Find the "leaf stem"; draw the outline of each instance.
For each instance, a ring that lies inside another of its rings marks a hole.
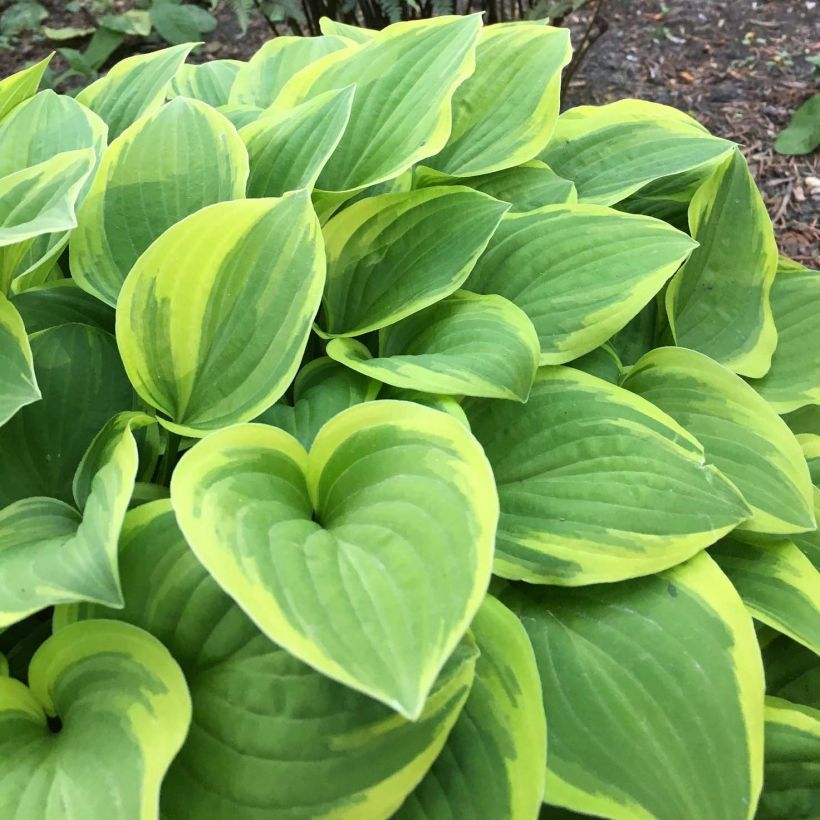
[[[165,452],[163,456],[158,480],[161,485],[166,486],[170,486],[170,481],[178,456],[181,439],[180,435],[169,431]]]

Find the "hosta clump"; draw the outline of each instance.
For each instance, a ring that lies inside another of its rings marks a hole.
[[[815,528],[820,484],[820,274],[778,257],[771,225],[740,150],[675,109],[633,100],[557,113],[560,75],[569,58],[568,34],[534,22],[483,26],[476,15],[398,24],[378,33],[325,22],[322,37],[273,39],[246,63],[187,64],[188,45],[127,59],[73,99],[37,90],[44,63],[0,82],[0,818],[20,820],[271,820],[414,818],[503,820],[581,814],[617,818],[791,818],[817,815],[820,754],[820,544]]]

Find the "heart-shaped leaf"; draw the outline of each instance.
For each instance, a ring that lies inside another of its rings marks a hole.
[[[507,299],[494,295],[479,295],[460,290],[451,296],[379,331],[379,356],[374,358],[363,344],[354,339],[333,339],[326,349],[329,356],[365,375],[396,387],[443,395],[465,395],[526,400],[536,373],[540,353],[538,336],[527,315]]]
[[[48,497],[25,498],[0,510],[0,626],[11,624],[50,605],[80,600],[89,600],[116,606],[122,605],[116,555],[118,538],[133,489],[139,461],[138,450],[133,431],[153,423],[152,418],[140,413],[129,412],[116,415],[95,437],[78,467],[74,480],[75,507]]]
[[[683,564],[646,578],[569,590],[530,585],[510,585],[500,593],[501,600],[519,616],[531,640],[540,673],[549,738],[545,800],[586,814],[614,818],[696,817],[711,820],[752,818],[761,786],[763,762],[763,668],[751,620],[728,580],[704,553]]]
[[[59,607],[54,618],[57,631],[78,619],[113,618],[139,626],[162,641],[182,667],[192,694],[193,720],[189,736],[162,783],[162,816],[182,820],[217,818],[245,820],[314,820],[320,817],[353,817],[357,820],[382,820],[391,816],[437,758],[471,688],[478,651],[469,636],[462,640],[445,664],[417,721],[408,721],[380,703],[334,681],[310,668],[265,637],[197,560],[178,529],[170,502],[161,500],[128,513],[118,556],[126,606],[119,611],[88,603]]]
[[[0,677],[0,816],[54,820],[76,817],[86,820],[158,820],[160,786],[164,774],[182,744],[188,730],[192,706],[184,677],[168,651],[151,635],[129,624],[100,620],[72,624],[47,640],[34,655],[28,673],[29,687],[15,679]]]
[[[193,550],[215,578],[272,640],[325,674],[390,705],[415,720],[443,664],[462,637],[488,586],[497,513],[495,486],[484,453],[466,429],[453,417],[413,403],[382,401],[357,405],[337,415],[319,432],[309,454],[285,432],[260,425],[238,426],[210,435],[184,456],[172,478],[172,499],[181,528]]]
[[[470,626],[480,653],[470,694],[442,752],[426,776],[394,816],[394,820],[435,820],[447,817],[462,820],[486,820],[490,818],[523,820],[536,817],[542,798],[547,755],[547,739],[539,674],[530,640],[517,617],[489,594]]]
[[[696,246],[689,236],[656,219],[623,213],[595,205],[566,204],[543,207],[534,211],[505,216],[463,287],[470,291],[502,295],[523,310],[535,325],[540,339],[542,364],[562,364],[593,350],[619,330],[651,300]]]
[[[572,586],[631,578],[661,570],[687,559],[729,532],[752,513],[738,491],[714,466],[706,462],[701,445],[676,422],[647,401],[605,381],[569,367],[541,367],[527,404],[467,398],[463,404],[471,425],[492,464],[502,506],[496,546],[496,573],[508,578]]]
[[[70,240],[71,272],[79,285],[114,307],[125,278],[141,254],[166,230],[190,214],[216,202],[241,198],[244,194],[248,173],[248,158],[244,145],[229,122],[206,104],[186,98],[177,98],[156,111],[141,118],[116,139],[105,153],[88,195],[78,213],[78,225]]]
[[[167,230],[140,258],[125,280],[117,306],[117,338],[126,371],[142,399],[168,416],[161,423],[183,434],[197,436],[233,423],[251,420],[274,403],[284,392],[298,368],[321,297],[325,271],[320,230],[305,190],[279,199],[269,198],[219,203],[196,212]]]
[[[453,131],[445,147],[425,164],[452,175],[472,176],[506,169],[534,159],[548,143],[558,117],[561,69],[570,61],[572,52],[568,30],[533,22],[514,25],[491,25],[483,28],[476,50],[476,71],[458,88],[453,98]]]
[[[327,280],[323,301],[322,332],[329,336],[356,336],[391,324],[453,293],[462,285],[489,242],[509,205],[462,186],[442,186],[407,192],[389,193],[365,198],[351,205],[329,221],[323,228],[328,263]],[[458,244],[451,240],[456,230],[459,236]]]

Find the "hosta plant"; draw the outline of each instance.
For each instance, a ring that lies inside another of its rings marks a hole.
[[[670,107],[633,100],[558,112],[561,71],[571,57],[567,33],[535,22],[486,26],[474,15],[395,24],[378,33],[325,21],[321,37],[273,39],[246,63],[187,64],[188,44],[127,59],[73,99],[38,90],[43,62],[0,82],[0,819],[5,820],[379,820],[532,820],[540,816],[725,820],[814,817],[820,813],[820,540],[820,274],[779,257],[767,213],[739,148]]]

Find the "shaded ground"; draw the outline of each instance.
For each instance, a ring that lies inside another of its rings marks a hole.
[[[570,83],[566,104],[603,103],[630,96],[671,104],[690,112],[716,134],[739,142],[748,158],[776,227],[782,252],[807,264],[820,265],[820,156],[784,157],[774,153],[771,146],[778,131],[787,124],[792,111],[819,86],[805,57],[820,53],[820,0],[603,0],[607,31],[595,44]],[[247,58],[274,33],[261,17],[252,17],[247,33],[243,37],[235,18],[224,0],[215,11],[220,24],[194,59]],[[24,34],[9,48],[0,50],[0,77],[46,55],[54,45],[34,34]],[[66,13],[64,0],[40,0],[50,10],[47,26],[88,26],[91,20],[85,12]],[[157,42],[130,40],[112,58],[158,47]],[[572,24],[574,41],[580,42],[587,22],[582,13]],[[133,6],[133,0],[114,0],[121,11]],[[58,72],[66,67],[59,54],[53,63]],[[0,0],[1,10],[10,0]],[[64,43],[79,48],[81,43]]]

